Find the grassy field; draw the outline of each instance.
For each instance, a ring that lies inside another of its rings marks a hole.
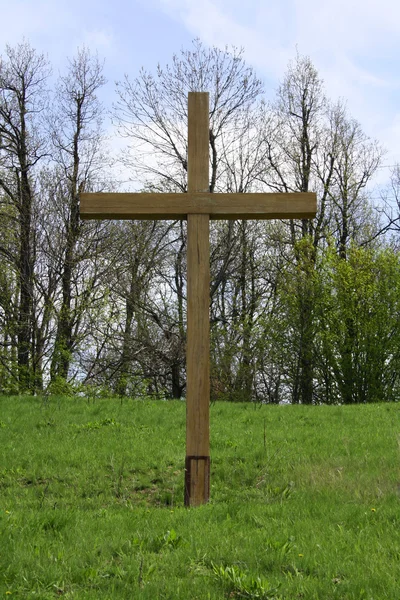
[[[212,500],[208,505],[190,510],[183,506],[185,435],[185,406],[184,402],[98,400],[91,404],[82,399],[53,399],[47,403],[31,398],[0,398],[0,597],[41,599],[68,598],[101,600],[142,599],[198,600],[236,598],[375,600],[400,599],[400,477],[399,468],[400,406],[395,404],[336,407],[264,406],[218,403],[211,406]]]

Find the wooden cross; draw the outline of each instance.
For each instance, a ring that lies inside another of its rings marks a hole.
[[[187,332],[186,441],[185,484],[185,505],[194,506],[208,502],[210,483],[209,422],[210,378],[209,353],[210,338],[209,311],[210,270],[209,265],[209,219],[308,219],[316,216],[316,195],[312,193],[209,193],[209,92],[190,92],[188,96],[188,192],[182,193],[81,193],[80,198],[80,217],[86,219],[187,219]]]

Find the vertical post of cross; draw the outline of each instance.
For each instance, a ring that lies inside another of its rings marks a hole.
[[[209,301],[210,287],[209,242],[209,214],[188,214],[187,221],[187,377],[186,400],[186,450],[185,473],[185,506],[195,506],[205,503],[209,500],[210,488],[209,424],[210,378],[209,354],[210,350]],[[209,93],[191,92],[188,97],[188,192],[209,192]]]

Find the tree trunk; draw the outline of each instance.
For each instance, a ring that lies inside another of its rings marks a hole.
[[[124,332],[119,374],[116,386],[116,393],[122,397],[127,395],[128,382],[130,370],[129,365],[132,360],[131,353],[131,332],[134,313],[134,302],[133,297],[135,293],[135,283],[133,273],[132,276],[129,296],[126,300],[126,314]]]
[[[19,252],[19,286],[20,290],[18,324],[18,367],[20,391],[23,393],[32,391],[31,357],[33,291],[33,264],[31,246],[32,196],[27,171],[26,131],[24,117],[22,117],[21,137],[23,141],[20,155],[21,175],[19,180],[20,190],[20,212],[19,217],[20,229]]]

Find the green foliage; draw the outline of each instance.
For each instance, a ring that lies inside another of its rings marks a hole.
[[[120,427],[121,425],[113,418],[108,417],[98,421],[91,421],[87,423],[80,425],[76,425],[76,431],[80,432],[83,431],[89,431],[98,430],[103,427],[107,426],[111,426]]]
[[[135,538],[133,541],[134,545],[140,548],[141,551],[146,551],[155,553],[159,553],[165,550],[175,550],[185,542],[182,537],[178,535],[174,529],[170,529],[166,533],[153,537]]]
[[[400,337],[400,257],[391,250],[378,251],[370,249],[351,247],[348,252],[347,260],[342,260],[330,247],[322,258],[317,277],[319,289],[317,324],[316,355],[320,367],[321,383],[328,401],[337,401],[345,403],[391,401],[399,398]]]
[[[271,588],[268,582],[262,579],[258,576],[254,577],[245,573],[238,567],[234,565],[226,566],[212,564],[213,573],[217,581],[221,583],[226,590],[229,598],[265,599],[271,599],[276,598],[275,594],[278,588]]]
[[[342,598],[348,600],[397,598],[400,569],[400,537],[398,477],[400,413],[397,403],[356,406],[258,406],[217,402],[211,406],[211,503],[193,510],[184,507],[185,403],[179,402],[120,401],[116,398],[88,403],[85,398],[49,398],[45,405],[40,398],[0,398],[1,420],[0,443],[0,597],[11,591],[11,598],[83,598],[91,600],[149,599],[197,600],[230,598]]]
[[[58,375],[53,378],[48,387],[47,393],[54,396],[67,396],[69,397],[79,393],[80,389],[79,385],[72,382],[68,381],[63,377]]]
[[[270,337],[277,347],[276,358],[282,374],[281,397],[294,403],[298,394],[298,387],[301,383],[301,357],[309,364],[312,377],[314,403],[343,404],[398,401],[400,393],[399,381],[400,367],[400,259],[398,254],[391,249],[363,248],[352,246],[348,249],[346,259],[342,258],[331,244],[315,256],[311,242],[305,237],[296,247],[296,261],[288,266],[282,274],[278,308],[273,318],[263,324],[265,335],[264,345],[268,345]],[[308,347],[308,354],[304,354],[304,346]]]

